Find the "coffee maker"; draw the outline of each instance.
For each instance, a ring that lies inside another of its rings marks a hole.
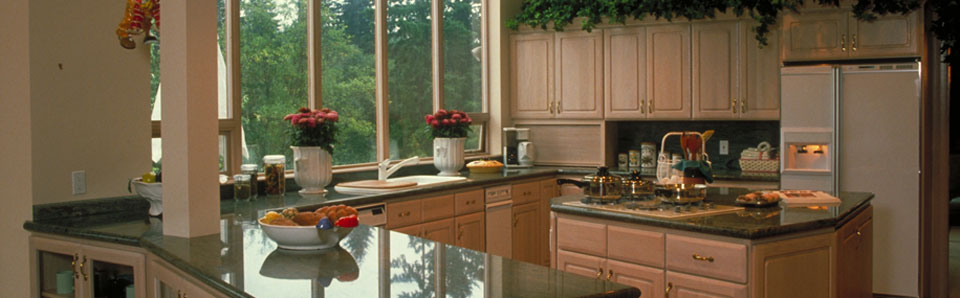
[[[534,158],[534,150],[533,143],[529,141],[530,129],[528,128],[504,127],[502,135],[503,153],[503,162],[506,168],[523,168],[533,166]]]

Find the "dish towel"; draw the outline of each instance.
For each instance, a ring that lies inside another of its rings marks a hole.
[[[777,192],[785,205],[790,206],[835,206],[841,203],[840,199],[822,191],[802,190],[785,190]]]

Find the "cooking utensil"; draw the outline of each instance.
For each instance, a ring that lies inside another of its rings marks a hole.
[[[704,184],[655,184],[654,189],[654,195],[663,202],[674,204],[688,204],[703,201],[706,197],[706,192],[707,186]]]
[[[622,196],[631,198],[632,199],[641,199],[653,194],[654,190],[654,186],[652,181],[646,181],[642,180],[639,171],[634,170],[629,177],[623,180],[623,187]]]
[[[572,184],[576,185],[582,189],[585,195],[593,199],[606,200],[616,200],[621,197],[623,189],[623,178],[615,175],[610,174],[607,167],[599,167],[597,173],[592,175],[588,175],[584,177],[583,181],[579,181],[570,179],[557,179],[557,185],[568,184]]]

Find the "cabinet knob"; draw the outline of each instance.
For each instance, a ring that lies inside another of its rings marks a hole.
[[[514,217],[513,226],[513,227],[517,227],[518,225],[519,219],[518,217]]]
[[[462,227],[463,226],[459,227],[459,229],[457,239],[459,241],[461,240],[463,235],[464,231]]]
[[[603,269],[602,268],[598,268],[598,273],[597,271],[596,279],[600,279],[603,273]]]
[[[692,256],[693,259],[699,261],[701,261],[714,262],[714,258],[711,256],[705,257],[695,253]]]
[[[87,260],[86,256],[84,256],[82,260],[79,264],[79,270],[81,274],[83,277],[84,281],[87,281],[89,276],[88,275],[84,270],[84,264],[85,264]]]
[[[669,294],[672,289],[672,282],[668,282],[666,287],[665,290],[665,298],[669,298]]]
[[[79,259],[79,255],[77,254],[76,253],[73,257],[71,264],[71,265],[73,272],[74,278],[76,279],[80,277],[80,275],[78,271],[76,266]]]
[[[610,281],[613,275],[613,270],[609,270],[607,275],[606,278],[607,281]]]

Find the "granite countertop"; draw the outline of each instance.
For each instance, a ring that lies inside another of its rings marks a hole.
[[[778,206],[767,208],[749,208],[734,212],[677,219],[666,219],[654,217],[634,215],[565,205],[563,203],[582,199],[584,195],[573,195],[558,197],[551,200],[551,210],[561,213],[669,228],[681,230],[749,239],[755,239],[840,226],[852,218],[861,210],[866,208],[873,197],[873,193],[853,192],[841,192],[838,196],[842,203],[838,206],[792,207]],[[705,201],[720,205],[734,205],[735,197],[750,191],[742,188],[709,188]]]
[[[222,200],[221,205],[221,231],[219,235],[185,238],[163,235],[161,218],[149,217],[145,211],[148,207],[143,199],[132,197],[36,206],[34,220],[23,225],[29,231],[110,242],[141,247],[214,289],[232,297],[310,297],[320,295],[364,297],[371,296],[442,296],[439,289],[451,296],[461,297],[484,296],[559,297],[597,296],[614,297],[638,297],[640,293],[638,289],[555,270],[542,266],[522,262],[369,226],[361,225],[342,241],[340,247],[321,251],[298,252],[278,249],[275,243],[266,237],[256,220],[270,210],[289,207],[308,208],[332,204],[360,205],[381,202],[391,198],[484,185],[492,185],[557,174],[557,169],[540,167],[493,174],[469,174],[467,181],[381,195],[355,196],[337,193],[331,186],[326,197],[301,197],[294,191],[283,196],[262,197],[249,201]]]
[[[743,172],[739,170],[723,169],[717,169],[713,169],[714,178],[718,180],[739,181],[772,182],[779,182],[780,178],[779,173],[747,172]],[[538,166],[537,169],[555,169],[560,174],[567,174],[584,175],[595,174],[597,170],[596,167],[554,167]],[[643,178],[656,179],[656,168],[643,168],[638,170]],[[632,173],[632,170],[628,170],[615,168],[611,168],[610,172],[615,175],[626,177]]]

